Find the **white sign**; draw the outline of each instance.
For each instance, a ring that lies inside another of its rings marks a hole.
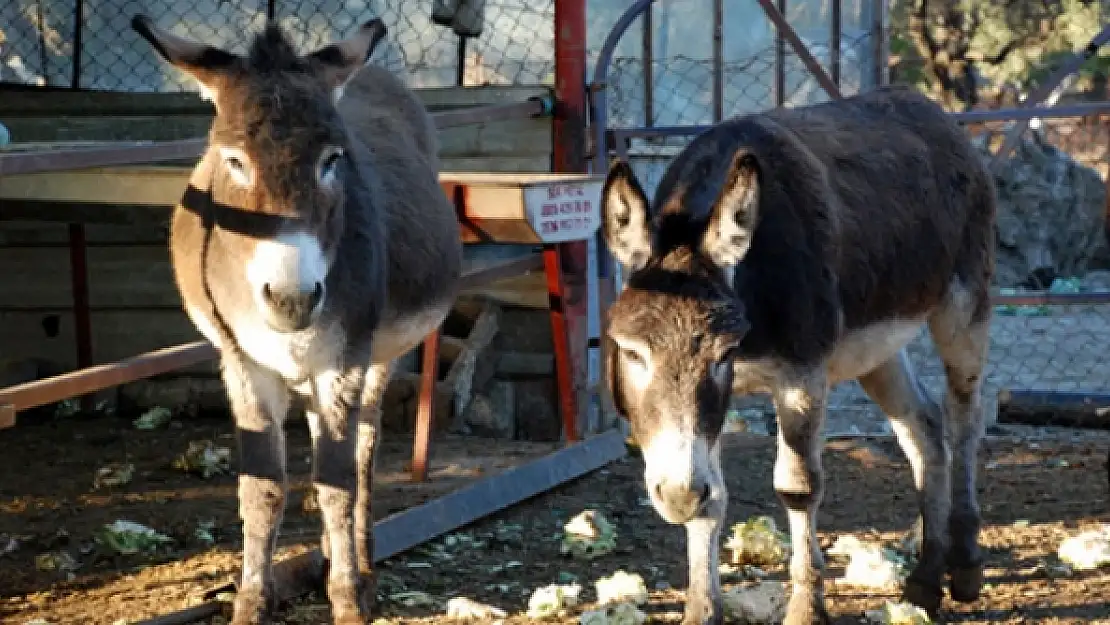
[[[524,189],[525,210],[530,225],[543,243],[554,243],[587,240],[595,234],[600,224],[600,197],[604,182],[600,178],[571,181],[549,182],[531,184]]]

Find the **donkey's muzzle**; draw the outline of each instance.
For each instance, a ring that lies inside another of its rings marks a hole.
[[[278,289],[267,283],[262,286],[262,297],[263,311],[267,324],[274,330],[280,332],[293,332],[303,330],[314,322],[321,307],[324,297],[324,285],[320,282],[315,282],[309,290]]]
[[[691,481],[683,480],[679,481],[661,480],[652,486],[657,508],[667,521],[673,523],[684,523],[697,516],[703,511],[710,500],[712,491],[708,481],[701,479],[695,479]]]

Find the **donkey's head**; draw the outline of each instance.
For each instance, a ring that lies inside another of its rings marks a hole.
[[[741,153],[728,162],[701,166],[698,176],[680,176],[666,196],[656,196],[657,207],[649,213],[649,202],[628,164],[618,161],[609,171],[602,198],[603,232],[608,246],[628,275],[625,288],[609,310],[605,341],[605,365],[607,382],[615,407],[630,422],[632,433],[644,453],[646,486],[656,510],[670,523],[683,523],[724,503],[724,484],[715,453],[732,389],[733,361],[749,324],[733,286],[735,269],[746,254],[756,222],[760,171],[755,157]]]
[[[353,37],[300,56],[276,24],[271,23],[252,41],[245,57],[189,40],[160,29],[146,16],[136,15],[131,26],[152,45],[163,58],[198,81],[203,96],[215,104],[216,113],[201,166],[207,168],[213,205],[237,214],[239,227],[214,228],[213,241],[244,274],[222,276],[232,284],[240,279],[265,322],[278,332],[303,330],[315,320],[324,306],[327,279],[344,226],[346,194],[358,183],[358,172],[349,155],[349,138],[335,105],[346,83],[363,66],[387,30],[378,18],[364,24]]]

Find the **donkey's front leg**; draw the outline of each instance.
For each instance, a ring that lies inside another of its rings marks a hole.
[[[774,468],[774,486],[787,512],[792,545],[790,564],[792,590],[784,625],[806,625],[830,622],[825,610],[822,577],[824,562],[816,534],[816,515],[823,495],[824,481],[821,459],[823,444],[823,432],[828,384],[823,372],[806,372],[801,375],[795,375],[777,385],[773,396],[778,424],[777,456]]]
[[[689,582],[683,625],[716,625],[723,623],[724,613],[719,570],[720,535],[726,516],[728,497],[720,461],[720,444],[717,440],[710,451],[710,470],[713,474],[710,481],[716,485],[702,515],[686,522]]]
[[[369,616],[369,605],[364,602],[357,568],[355,563],[354,516],[355,487],[357,482],[356,461],[356,446],[361,394],[366,370],[362,365],[324,373],[316,377],[315,409],[318,431],[314,436],[314,484],[324,526],[324,537],[328,544],[329,561],[327,591],[332,610],[333,622],[337,624],[364,624]]]
[[[233,625],[252,625],[267,621],[276,601],[273,585],[272,559],[279,527],[283,516],[286,486],[285,446],[282,425],[289,406],[289,392],[283,381],[275,373],[233,356],[223,355],[222,374],[236,422],[240,458],[239,477],[239,503],[244,539],[241,581],[234,603]]]

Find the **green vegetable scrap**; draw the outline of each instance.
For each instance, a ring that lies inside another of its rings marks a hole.
[[[230,449],[226,447],[218,447],[210,440],[190,441],[186,451],[173,461],[173,467],[188,472],[198,474],[205,479],[217,474],[230,472]]]
[[[560,551],[564,555],[569,554],[573,557],[588,560],[596,558],[612,552],[616,545],[617,534],[613,525],[599,512],[595,510],[585,510],[565,524]]]
[[[138,418],[133,421],[133,425],[136,429],[145,430],[150,430],[157,429],[169,423],[172,418],[172,414],[170,410],[161,406],[157,406],[145,412]]]
[[[762,566],[779,564],[785,559],[789,543],[787,536],[778,530],[772,517],[767,516],[758,516],[733,526],[731,536],[724,546],[732,552],[730,563],[736,565]]]
[[[609,577],[603,577],[594,582],[599,604],[619,603],[630,602],[636,605],[642,605],[648,601],[648,592],[644,579],[639,575],[622,570],[618,570]]]
[[[896,603],[886,600],[881,610],[868,611],[867,616],[873,622],[882,625],[931,625],[933,622],[924,610],[907,602]]]
[[[527,616],[533,619],[542,619],[561,615],[569,608],[577,605],[581,587],[577,584],[562,585],[553,584],[535,589],[529,598]]]
[[[106,524],[93,535],[96,542],[121,554],[126,555],[141,553],[153,553],[159,545],[173,543],[172,539],[150,528],[134,522],[125,520],[118,520],[110,524]]]
[[[130,463],[112,463],[99,468],[96,472],[93,479],[93,489],[117,487],[127,484],[131,481],[134,473],[134,465]]]
[[[634,604],[628,602],[609,605],[604,609],[583,612],[579,619],[579,625],[641,625],[646,622],[647,618],[646,614],[637,608]]]

